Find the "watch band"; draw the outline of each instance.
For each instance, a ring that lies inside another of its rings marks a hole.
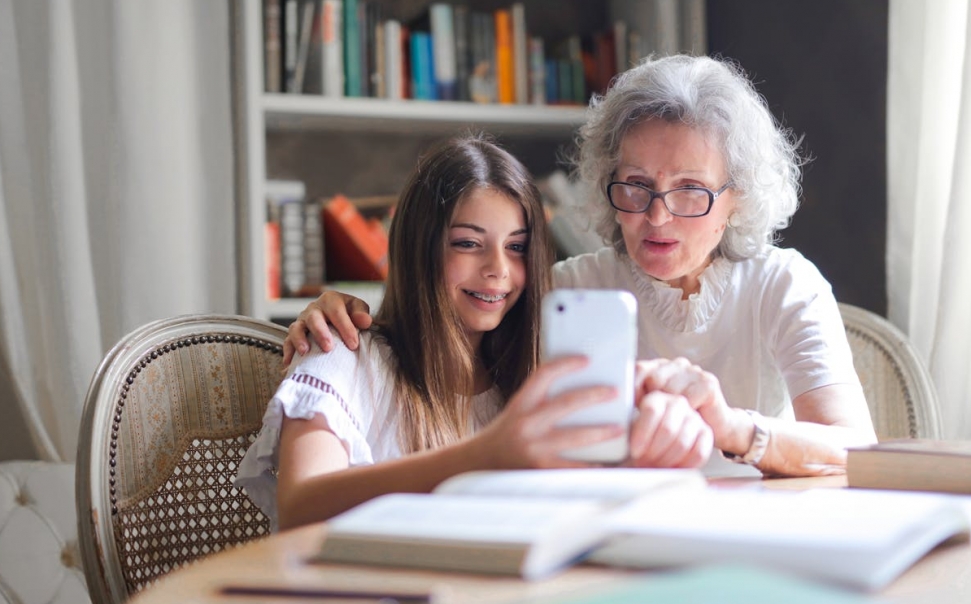
[[[744,454],[740,455],[728,453],[723,454],[728,458],[736,462],[756,466],[760,463],[767,449],[770,437],[770,432],[766,424],[764,416],[753,410],[745,410],[752,418],[754,427],[753,438],[748,450]]]

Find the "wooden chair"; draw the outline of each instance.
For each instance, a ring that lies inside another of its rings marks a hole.
[[[83,410],[76,469],[76,483],[79,543],[88,586],[94,602],[121,602],[164,574],[201,557],[269,533],[269,521],[233,483],[239,461],[259,431],[265,407],[282,378],[280,367],[285,328],[263,321],[229,315],[188,315],[150,323],[130,333],[108,352],[92,379]]]
[[[878,439],[885,440],[895,438],[941,438],[942,430],[938,400],[929,372],[905,334],[886,319],[870,311],[845,303],[839,304],[847,336],[853,353],[854,365],[862,383]]]

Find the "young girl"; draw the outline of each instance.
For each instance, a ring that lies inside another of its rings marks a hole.
[[[490,143],[473,137],[450,141],[420,160],[399,201],[390,231],[389,275],[384,299],[371,329],[361,334],[357,351],[339,344],[328,354],[315,347],[293,363],[265,413],[263,429],[241,463],[237,482],[280,529],[325,519],[387,492],[427,492],[453,474],[476,469],[579,466],[558,457],[561,451],[617,437],[625,430],[619,426],[559,428],[556,424],[571,411],[609,399],[613,393],[606,387],[584,388],[546,399],[546,390],[552,379],[584,366],[584,358],[562,358],[539,367],[539,300],[549,287],[552,254],[542,207],[528,173],[514,157]],[[711,438],[698,418],[695,433],[700,444],[684,454],[688,465],[697,465],[709,452]],[[646,421],[659,415],[650,407],[688,409],[682,398],[654,398],[640,409]]]

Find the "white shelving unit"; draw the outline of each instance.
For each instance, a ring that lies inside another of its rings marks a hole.
[[[418,101],[393,101],[373,98],[333,99],[312,95],[263,93],[262,0],[245,0],[235,4],[235,45],[237,160],[237,231],[239,266],[239,286],[238,307],[240,313],[264,319],[289,320],[305,307],[309,300],[301,298],[267,300],[264,258],[264,183],[271,175],[267,174],[267,136],[276,133],[305,133],[309,136],[321,136],[331,132],[407,136],[419,132],[443,136],[474,128],[501,135],[554,137],[566,142],[584,118],[584,108],[520,105],[478,104],[462,102]],[[334,191],[340,190],[340,183],[335,183]]]
[[[327,138],[341,133],[345,136],[379,138],[385,142],[390,137],[445,136],[473,129],[489,132],[501,137],[520,137],[524,140],[542,140],[552,158],[558,146],[569,142],[576,129],[584,120],[585,108],[531,105],[510,105],[431,101],[394,101],[370,98],[331,99],[310,95],[264,93],[262,15],[262,0],[243,0],[230,3],[234,14],[235,106],[237,169],[238,308],[240,313],[259,318],[288,321],[307,305],[308,299],[271,300],[266,297],[266,279],[264,259],[265,181],[280,175],[268,173],[268,139],[275,137]],[[604,10],[623,19],[645,19],[642,0],[612,0],[604,5]],[[548,14],[551,0],[525,0],[527,12],[533,7],[538,14]],[[375,144],[374,167],[381,166],[381,153],[393,152]],[[331,194],[343,191],[343,182],[329,182]],[[420,0],[410,1],[412,13],[422,8]],[[671,0],[648,0],[658,3]]]

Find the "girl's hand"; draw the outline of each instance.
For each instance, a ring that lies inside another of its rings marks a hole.
[[[534,372],[511,399],[504,410],[486,427],[472,437],[470,444],[474,444],[486,467],[494,469],[588,467],[596,465],[562,458],[560,454],[566,450],[593,444],[623,435],[626,430],[625,426],[615,425],[558,427],[558,423],[565,417],[576,410],[595,404],[606,402],[616,395],[615,388],[603,386],[577,388],[552,397],[548,397],[548,390],[554,379],[578,370],[585,366],[588,361],[583,357],[572,356],[560,358],[544,364]]]
[[[334,291],[326,291],[304,309],[288,328],[288,334],[284,344],[283,367],[288,366],[295,353],[306,354],[311,348],[306,334],[309,331],[314,340],[325,353],[333,349],[334,343],[332,334],[328,324],[333,325],[347,347],[354,351],[358,345],[358,330],[370,327],[372,321],[369,311],[369,306],[362,300],[350,295]]]

